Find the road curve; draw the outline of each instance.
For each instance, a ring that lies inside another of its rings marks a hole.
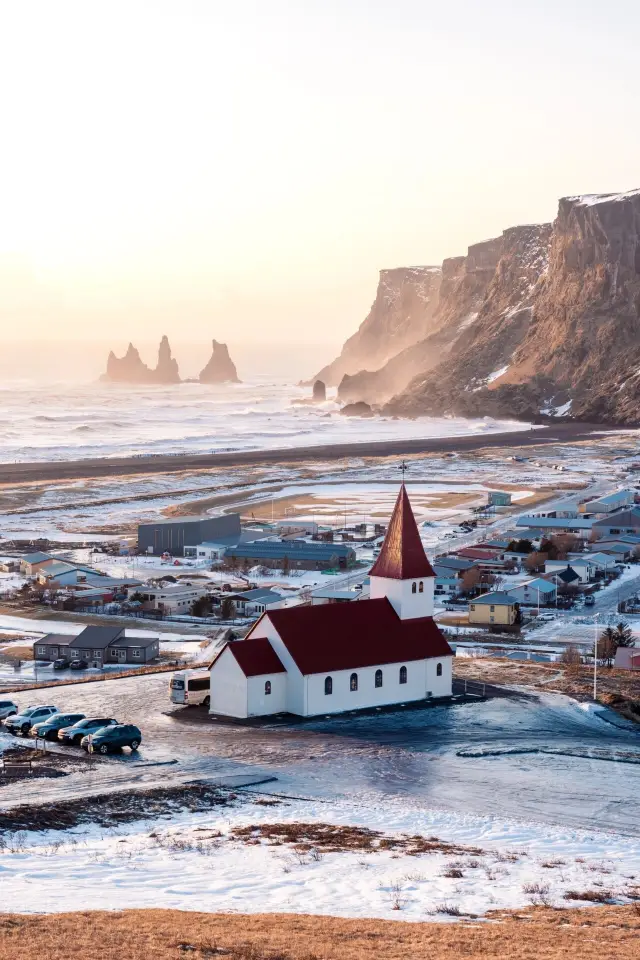
[[[205,454],[188,453],[172,455],[134,456],[61,461],[0,463],[0,483],[9,483],[165,473],[221,467],[233,467],[300,462],[312,460],[337,460],[347,457],[377,457],[446,452],[464,452],[493,447],[521,447],[544,444],[564,443],[595,438],[611,431],[611,427],[594,424],[576,424],[570,423],[509,432],[463,436],[322,445],[280,449],[239,451]]]

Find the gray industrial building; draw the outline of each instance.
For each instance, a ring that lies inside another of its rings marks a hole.
[[[225,554],[225,560],[229,565],[236,564],[249,566],[260,565],[281,570],[283,564],[288,564],[291,569],[321,570],[334,569],[347,569],[355,563],[356,555],[352,547],[344,544],[297,541],[262,540],[251,543],[244,543],[227,550]]]
[[[159,555],[167,552],[174,556],[184,556],[184,546],[194,546],[206,542],[233,545],[239,542],[241,537],[240,514],[235,513],[216,517],[205,517],[189,519],[177,518],[138,525],[138,548],[140,553]]]

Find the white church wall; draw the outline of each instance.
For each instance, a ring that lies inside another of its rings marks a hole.
[[[246,718],[248,714],[248,690],[247,679],[228,647],[216,660],[211,669],[210,706],[209,713],[242,718]]]
[[[266,637],[270,642],[288,674],[286,697],[286,710],[297,715],[306,715],[305,700],[306,685],[304,679],[291,655],[285,646],[270,619],[266,614],[255,626],[248,636],[255,637]]]
[[[435,581],[433,577],[404,581],[373,576],[370,580],[370,595],[372,599],[387,597],[401,619],[411,619],[432,616],[434,611],[434,585]],[[416,586],[416,593],[412,592],[414,582]],[[421,582],[424,590],[420,592]]]
[[[426,670],[426,692],[430,692],[433,697],[439,697],[450,696],[452,692],[452,664],[453,658],[450,656],[439,658],[433,658],[426,661],[427,665]],[[442,673],[438,677],[438,665],[442,666]]]
[[[287,673],[277,673],[268,675],[252,677],[248,677],[248,716],[260,716],[281,713],[287,710]],[[271,684],[271,693],[267,695],[265,691],[267,682]]]
[[[374,667],[370,667],[310,675],[307,679],[307,715],[311,716],[406,702],[423,699],[427,690],[425,660],[420,660]],[[383,671],[383,687],[375,687],[375,676],[377,668]],[[358,678],[358,687],[355,692],[350,689],[351,673],[356,673]],[[332,678],[332,692],[329,696],[325,694],[325,680],[328,675]],[[407,668],[407,683],[400,684],[400,669],[403,665]]]

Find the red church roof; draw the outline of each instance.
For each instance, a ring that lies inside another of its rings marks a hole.
[[[418,578],[435,577],[435,573],[427,557],[421,540],[405,486],[402,484],[381,552],[370,572],[370,576],[402,580]]]
[[[239,641],[233,641],[228,644],[228,648],[235,658],[246,677],[259,676],[269,674],[286,672],[284,667],[267,638],[252,638]]]
[[[300,671],[304,675],[448,656],[452,656],[452,651],[434,620],[430,617],[401,620],[386,597],[347,603],[295,607],[267,612],[263,616],[272,623]],[[257,642],[251,639],[233,644],[234,652],[246,643]]]

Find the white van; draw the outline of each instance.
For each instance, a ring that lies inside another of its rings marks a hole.
[[[175,672],[170,682],[170,698],[173,703],[187,705],[203,705],[208,708],[210,704],[210,672],[194,669]]]

